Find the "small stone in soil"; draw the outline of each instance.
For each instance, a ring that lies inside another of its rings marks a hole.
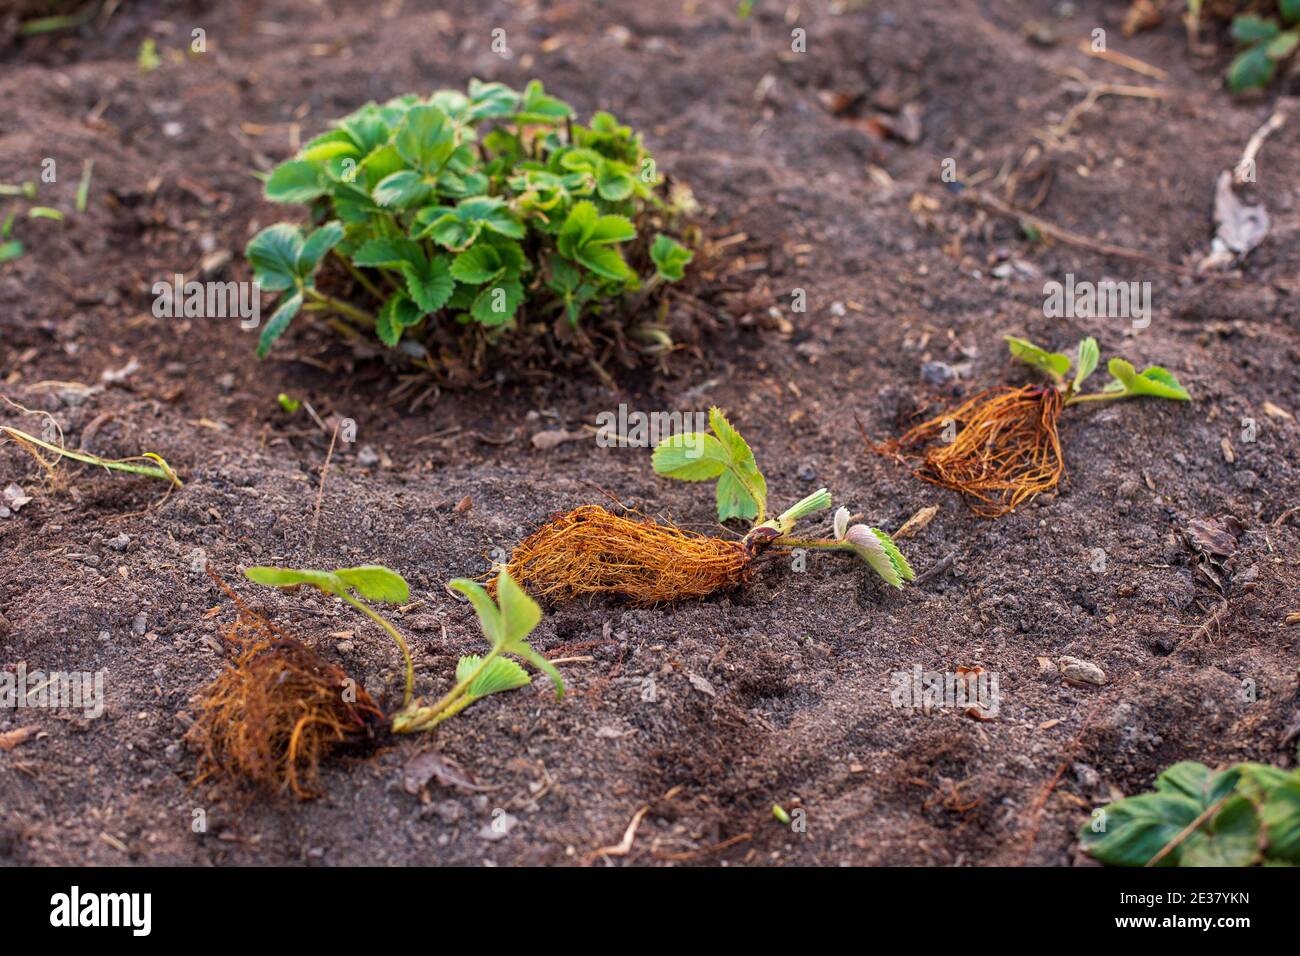
[[[1058,663],[1062,677],[1068,680],[1099,686],[1106,684],[1106,676],[1103,670],[1094,663],[1076,658],[1067,656],[1059,659]]]

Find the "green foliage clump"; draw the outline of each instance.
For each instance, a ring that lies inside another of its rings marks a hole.
[[[664,198],[664,181],[638,135],[607,112],[597,112],[586,126],[576,122],[573,109],[532,81],[521,93],[502,84],[471,80],[467,94],[443,89],[426,98],[411,95],[362,107],[307,144],[298,156],[276,167],[264,184],[268,200],[311,206],[314,230],[283,222],[264,229],[248,244],[247,255],[262,289],[283,293],[259,340],[258,354],[264,356],[301,310],[325,312],[346,331],[371,330],[386,346],[415,342],[415,351],[455,325],[482,327],[497,337],[506,328],[562,317],[575,328],[583,317],[608,310],[628,293],[680,280],[693,253],[665,231],[649,234],[672,220],[675,208]],[[342,299],[317,288],[323,263],[332,251],[351,276],[356,294]]]
[[[1232,37],[1242,48],[1228,68],[1228,85],[1233,92],[1266,88],[1273,80],[1279,63],[1289,58],[1300,44],[1300,0],[1278,0],[1278,11],[1281,20],[1252,13],[1236,15],[1231,24]]]
[[[1290,866],[1300,864],[1300,770],[1287,771],[1256,763],[1241,763],[1214,773],[1198,762],[1185,761],[1170,766],[1156,778],[1155,791],[1118,800],[1094,812],[1092,819],[1080,829],[1082,847],[1101,863],[1118,866],[1244,866],[1257,865]]]

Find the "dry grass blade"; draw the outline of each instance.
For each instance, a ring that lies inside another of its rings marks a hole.
[[[744,583],[752,557],[741,543],[699,535],[650,520],[618,516],[600,506],[588,505],[557,516],[515,547],[506,569],[510,575],[540,598],[555,601],[600,594],[617,594],[646,605],[705,596]]]
[[[1056,425],[1063,406],[1060,392],[1052,386],[1032,385],[1016,388],[997,388],[980,393],[957,408],[915,426],[894,442],[887,443],[877,450],[895,455],[942,438],[946,429],[957,427],[952,440],[928,447],[919,456],[922,462],[915,473],[921,479],[959,492],[971,499],[971,509],[983,517],[1001,517],[1040,493],[1056,488],[1065,469]]]

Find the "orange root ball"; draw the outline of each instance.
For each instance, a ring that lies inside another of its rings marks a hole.
[[[599,506],[589,505],[558,515],[515,547],[506,569],[512,577],[542,599],[558,601],[601,594],[617,594],[646,605],[703,597],[737,586],[746,580],[751,558],[741,543],[696,534],[647,519],[618,516]]]
[[[318,765],[327,754],[339,748],[369,746],[389,727],[389,720],[370,696],[338,667],[321,659],[314,651],[241,605],[238,618],[223,635],[235,652],[234,660],[198,697],[198,716],[187,737],[199,753],[199,771],[194,784],[210,779],[230,785],[250,785],[268,794],[290,793],[302,800],[315,796]]]
[[[999,388],[982,392],[960,406],[913,427],[900,438],[877,449],[887,453],[906,453],[909,449],[939,440],[914,457],[921,459],[915,475],[924,480],[959,492],[968,497],[973,512],[985,517],[1001,517],[1041,493],[1056,488],[1065,471],[1057,425],[1063,406],[1060,390],[1050,386],[1032,385],[1019,388]]]

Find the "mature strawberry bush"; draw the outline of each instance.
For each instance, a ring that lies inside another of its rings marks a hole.
[[[261,288],[281,295],[261,333],[258,354],[264,356],[300,312],[323,312],[340,332],[363,332],[419,358],[435,336],[461,325],[481,327],[495,340],[524,325],[571,324],[619,308],[629,294],[681,279],[693,253],[665,231],[675,220],[677,208],[666,199],[663,179],[638,135],[605,112],[597,112],[586,126],[576,122],[573,109],[532,81],[521,93],[502,84],[471,81],[467,94],[443,89],[424,99],[410,94],[381,105],[368,104],[340,121],[271,173],[264,184],[267,199],[310,206],[312,228],[280,222],[258,233],[246,250]]]

